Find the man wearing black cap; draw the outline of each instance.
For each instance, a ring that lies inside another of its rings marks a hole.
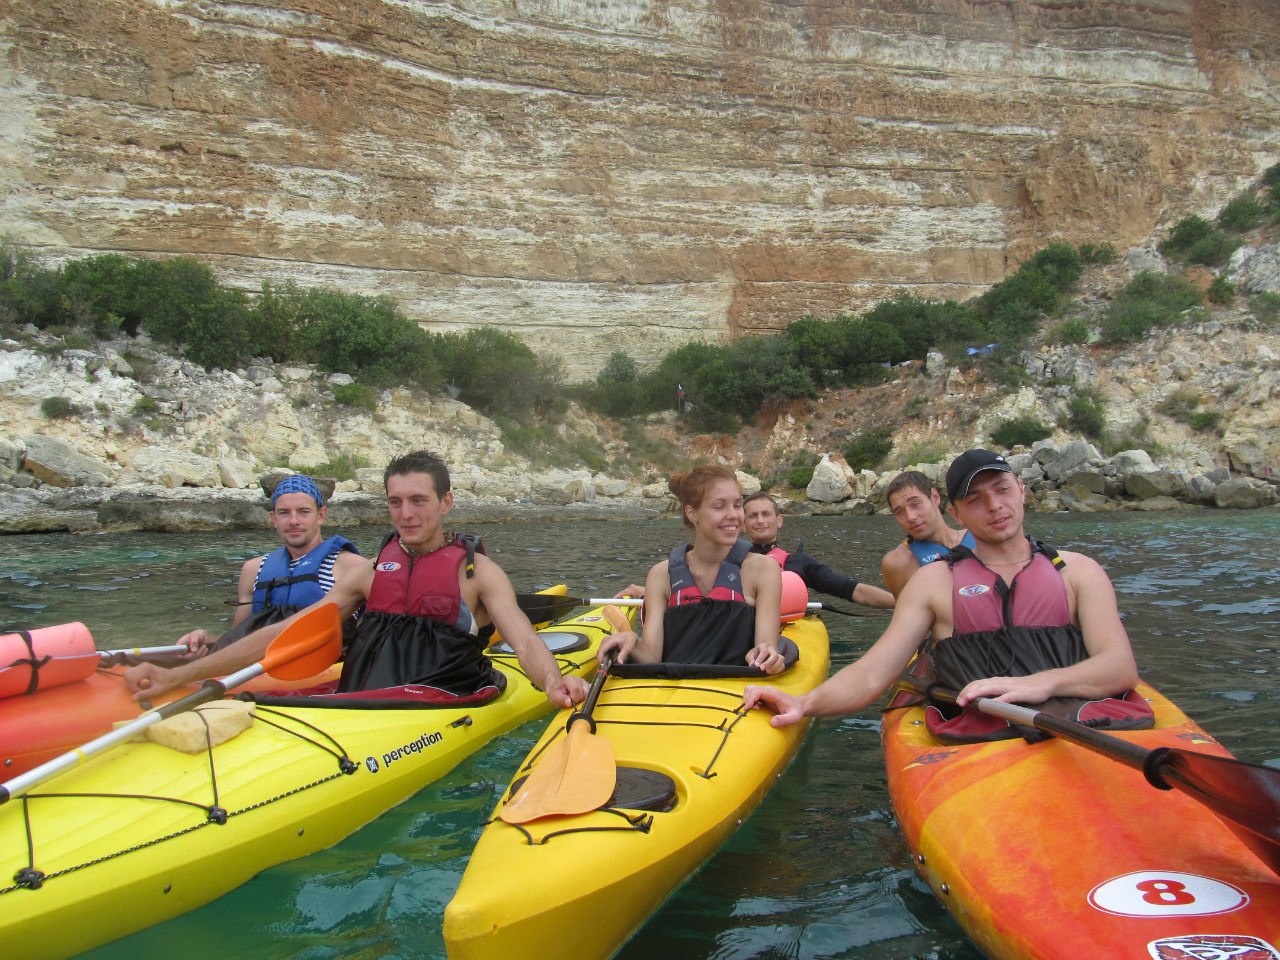
[[[902,674],[917,651],[940,685],[958,688],[961,708],[980,697],[1031,705],[1053,704],[1087,718],[1090,704],[1104,700],[1134,714],[1134,725],[1149,724],[1149,712],[1131,692],[1139,680],[1131,646],[1119,617],[1114,587],[1098,563],[1079,553],[1058,552],[1027,537],[1023,529],[1025,488],[1003,456],[978,448],[960,455],[947,470],[946,484],[952,516],[974,535],[974,548],[953,550],[947,562],[932,563],[918,570],[905,585],[888,628],[867,653],[809,693],[796,697],[769,686],[748,686],[744,699],[748,707],[764,704],[775,710],[774,726],[793,724],[805,716],[843,715],[861,711],[887,690]],[[993,673],[990,663],[1005,665]]]
[[[322,598],[332,587],[337,578],[362,562],[357,549],[351,542],[339,536],[323,538],[322,526],[327,518],[327,505],[318,484],[310,476],[294,473],[282,478],[271,492],[269,517],[283,544],[271,553],[250,559],[243,564],[238,581],[236,608],[231,629],[217,639],[201,628],[185,634],[178,642],[187,645],[195,657],[223,648],[260,627],[280,621]]]

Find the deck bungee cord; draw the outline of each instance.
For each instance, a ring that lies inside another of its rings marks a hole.
[[[301,784],[234,810],[225,809],[220,804],[217,769],[212,738],[207,736],[204,752],[208,761],[208,785],[212,794],[211,802],[203,804],[186,798],[146,794],[87,792],[79,793],[51,792],[30,792],[20,796],[28,855],[28,865],[15,873],[15,884],[0,889],[0,896],[21,889],[36,890],[58,877],[113,860],[132,852],[170,841],[204,827],[224,825],[233,817],[259,809],[341,777],[352,775],[360,769],[334,736],[311,722],[263,706],[255,718],[283,733],[332,756],[337,760],[337,768],[332,774]],[[32,803],[37,800],[133,801],[189,806],[202,811],[205,816],[203,821],[48,873],[39,870],[36,864],[36,847],[32,825],[33,814]],[[325,744],[301,730],[289,729],[286,724],[274,721],[263,714],[286,719],[330,742]]]

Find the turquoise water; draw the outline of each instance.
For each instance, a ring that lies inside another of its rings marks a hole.
[[[877,712],[870,709],[856,718],[819,722],[790,770],[751,818],[618,954],[621,960],[704,958],[739,960],[844,958],[974,960],[981,956],[912,872],[893,822],[879,749]],[[214,904],[89,953],[96,960],[168,956],[207,960],[243,955],[265,958],[394,958],[438,960],[444,956],[439,923],[465,866],[469,849],[514,767],[531,747],[545,720],[522,728],[329,851],[273,868]],[[1280,512],[1092,516],[1056,515],[1030,517],[1031,532],[1065,549],[1080,550],[1098,558],[1112,575],[1144,675],[1244,759],[1280,765],[1280,694],[1275,683],[1280,653]],[[222,602],[233,594],[240,561],[269,546],[266,532],[230,534],[4,538],[0,564],[0,631],[83,619],[102,647],[166,643],[195,625],[217,629],[233,612]],[[576,595],[609,595],[637,578],[682,535],[676,522],[578,522],[475,525],[521,592],[564,581]],[[876,518],[789,518],[783,532],[784,546],[801,537],[807,549],[838,568],[878,581],[879,557],[901,537],[891,520]],[[852,660],[878,636],[888,617],[870,611],[859,617],[826,616],[837,665]],[[367,552],[377,547],[380,529],[342,530]],[[565,931],[565,956],[572,957],[572,930]]]

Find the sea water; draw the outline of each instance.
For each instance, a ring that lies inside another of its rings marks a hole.
[[[873,708],[848,719],[819,721],[790,769],[753,815],[621,950],[619,960],[826,958],[976,960],[981,956],[913,872],[893,820],[879,747],[878,712]],[[273,868],[211,905],[86,954],[95,960],[172,956],[190,960],[223,960],[227,957],[443,959],[441,921],[473,843],[510,775],[547,721],[521,727],[332,849]],[[1144,678],[1168,694],[1241,758],[1280,766],[1280,511],[1207,511],[1166,514],[1032,515],[1027,528],[1062,549],[1083,551],[1101,562],[1113,579]],[[0,544],[0,632],[81,619],[103,648],[167,643],[191,628],[226,629],[240,563],[271,546],[269,530],[230,533],[6,537]],[[636,581],[684,535],[678,521],[597,521],[467,524],[460,510],[454,519],[480,534],[521,593],[563,581],[576,596],[608,596]],[[788,518],[781,534],[784,548],[803,540],[805,549],[839,570],[878,583],[880,557],[902,537],[891,519],[872,518]],[[887,614],[844,605],[859,616],[824,615],[833,641],[833,669],[856,658],[888,624]],[[381,528],[339,529],[368,553],[377,549]],[[573,958],[573,930],[566,930],[564,957]]]

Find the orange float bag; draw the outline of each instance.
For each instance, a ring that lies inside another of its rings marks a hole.
[[[16,696],[82,680],[94,673],[100,660],[92,636],[84,624],[76,622],[14,633],[0,636],[0,698]]]

